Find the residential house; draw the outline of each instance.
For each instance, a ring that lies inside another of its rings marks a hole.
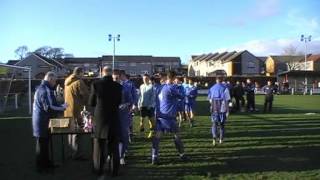
[[[66,68],[65,70],[64,64],[56,60],[47,58],[38,54],[34,53],[31,53],[30,55],[14,64],[14,65],[18,66],[27,67],[31,67],[32,71],[31,72],[31,78],[36,79],[42,79],[47,72],[49,71],[53,71],[57,73],[58,77],[64,77],[66,73]],[[20,70],[15,72],[15,77],[17,78],[21,78],[23,79],[28,78],[28,71],[26,70]]]
[[[234,51],[230,52],[214,53],[204,54],[197,56],[193,55],[190,61],[188,69],[188,76],[212,76],[221,75],[230,76],[239,75],[237,76],[246,75],[261,75],[261,60],[248,51],[244,50],[239,52]]]
[[[37,78],[35,79],[43,78],[46,72],[51,71],[55,71],[59,77],[64,77],[68,75],[76,67],[81,67],[84,69],[85,75],[90,76],[99,76],[100,68],[106,65],[112,67],[113,61],[113,56],[91,57],[81,57],[58,59],[51,59],[32,52],[29,56],[13,65],[28,67],[32,67],[32,78]],[[134,55],[119,55],[115,57],[114,65],[116,69],[122,69],[132,76],[146,74],[153,74],[170,70],[179,71],[181,70],[181,61],[179,57],[162,57]],[[16,74],[15,78],[28,78],[28,71],[19,70]],[[13,63],[12,61],[7,63]]]

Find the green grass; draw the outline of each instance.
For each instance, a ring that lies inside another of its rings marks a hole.
[[[197,106],[196,127],[190,128],[185,123],[181,130],[181,136],[185,145],[185,152],[192,160],[186,163],[179,161],[171,136],[165,135],[160,144],[160,155],[161,165],[155,166],[150,165],[151,141],[145,138],[146,134],[137,133],[138,122],[135,118],[135,134],[134,143],[130,145],[126,168],[121,169],[121,176],[114,179],[182,179],[186,180],[195,179],[301,179],[320,179],[320,96],[275,96],[274,107],[272,114],[264,114],[260,112],[250,114],[246,113],[232,114],[229,119],[226,126],[226,136],[224,144],[212,148],[211,141],[210,124],[208,109],[208,104],[205,97],[199,97]],[[51,175],[39,175],[34,172],[34,144],[31,131],[31,119],[17,112],[0,115],[0,138],[2,145],[0,149],[0,179],[97,179],[92,173],[90,161],[82,162],[67,160]],[[56,162],[61,162],[61,156],[60,152],[61,144],[60,138],[54,137],[55,149],[54,153]],[[262,110],[263,96],[257,96],[256,101],[258,109]],[[86,137],[86,149],[89,157],[91,149],[90,138]],[[305,113],[316,113],[309,115]]]

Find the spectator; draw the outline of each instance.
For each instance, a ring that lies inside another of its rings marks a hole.
[[[256,110],[255,107],[255,87],[253,83],[252,83],[250,79],[247,79],[247,83],[245,89],[246,94],[247,98],[247,111],[250,112],[248,111],[252,112]]]
[[[236,83],[236,84],[233,89],[233,93],[236,103],[236,105],[235,110],[238,111],[243,109],[245,102],[243,95],[244,97],[244,89],[242,85],[238,80]]]
[[[275,90],[274,85],[273,87],[271,81],[268,81],[266,86],[263,87],[263,90],[265,94],[264,110],[265,113],[268,110],[270,112],[272,111],[273,95],[275,92]]]
[[[82,120],[81,113],[81,112],[83,108],[87,103],[88,99],[89,91],[87,86],[82,79],[83,75],[83,69],[78,67],[76,67],[73,72],[70,76],[66,78],[65,83],[65,102],[67,102],[69,106],[68,107],[65,111],[64,114],[65,117],[71,117],[74,122],[76,127],[81,127],[84,125]],[[72,158],[77,160],[81,160],[85,159],[83,152],[83,146],[81,143],[82,139],[81,135],[77,135],[73,134],[75,135],[69,135],[68,138],[68,143],[71,148],[72,152]]]

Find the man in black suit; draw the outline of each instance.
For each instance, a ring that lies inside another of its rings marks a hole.
[[[112,176],[116,176],[118,174],[119,164],[119,151],[118,147],[119,141],[120,123],[119,125],[118,111],[121,100],[122,86],[119,84],[113,81],[109,67],[104,67],[102,72],[104,76],[99,80],[95,81],[91,86],[91,91],[89,99],[89,104],[94,107],[93,130],[94,137],[93,148],[93,163],[95,172],[101,175],[105,164],[106,156],[108,153],[110,156]]]

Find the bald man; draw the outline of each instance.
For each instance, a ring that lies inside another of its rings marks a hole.
[[[93,125],[94,129],[93,133],[94,137],[93,158],[94,169],[97,174],[100,175],[104,174],[103,169],[106,158],[106,150],[105,148],[107,144],[108,152],[111,156],[112,163],[112,167],[111,171],[113,176],[116,176],[118,174],[119,162],[120,161],[119,156],[118,143],[119,145],[120,126],[118,112],[122,97],[122,87],[120,84],[113,81],[109,67],[104,67],[102,72],[104,77],[92,83],[91,87],[91,91],[89,99],[89,104],[94,108],[94,112]]]

